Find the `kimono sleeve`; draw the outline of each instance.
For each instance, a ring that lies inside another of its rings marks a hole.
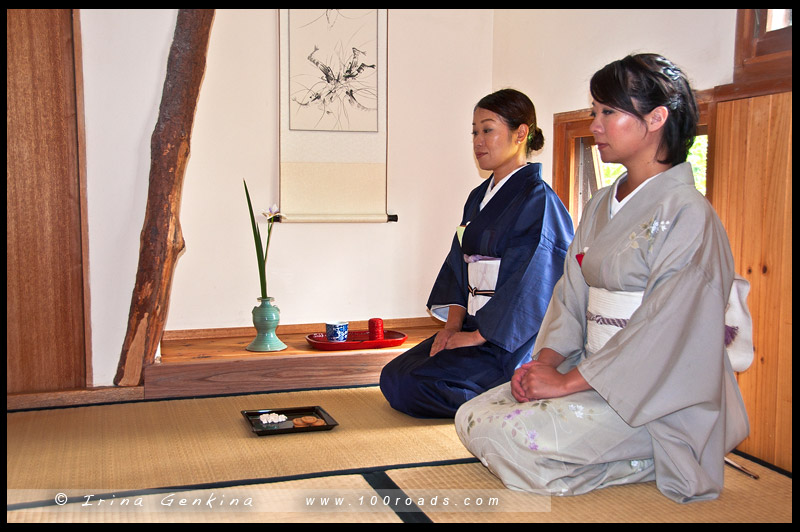
[[[458,305],[467,308],[467,265],[464,261],[458,238],[454,236],[451,248],[438,274],[433,286],[426,305],[437,317],[446,321],[447,317],[447,312],[436,312],[436,307],[446,307],[450,305]]]
[[[573,235],[572,220],[556,195],[541,182],[534,189],[518,219],[517,236],[511,240],[503,252],[501,267],[495,292],[490,301],[476,313],[480,333],[488,341],[510,352],[514,352],[538,334],[554,287],[563,272],[565,256]],[[520,232],[520,226],[526,229]]]
[[[581,269],[581,261],[588,224],[582,222],[566,254],[562,275],[555,285],[533,350],[534,360],[542,349],[550,348],[567,358],[560,368],[560,372],[565,372],[578,364],[584,351],[586,324],[585,310],[588,302],[588,288]]]
[[[433,312],[435,316],[443,321],[447,320],[448,308],[451,304],[467,308],[468,280],[467,265],[463,259],[463,255],[457,233],[455,233],[452,240],[450,249],[439,272],[431,290],[426,306]],[[485,190],[485,184],[472,190],[465,203],[462,215],[461,225],[466,224],[470,216],[476,209]]]

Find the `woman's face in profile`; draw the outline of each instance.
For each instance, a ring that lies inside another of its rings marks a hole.
[[[474,154],[481,169],[492,171],[498,174],[502,173],[505,175],[519,166],[517,159],[520,149],[525,150],[525,145],[517,142],[516,136],[500,116],[493,112],[482,108],[476,108],[474,112],[472,128]]]
[[[642,120],[627,112],[596,102],[592,102],[592,114],[593,120],[590,127],[592,133],[602,160],[607,163],[617,163],[626,164],[638,155],[645,147],[648,134],[648,129]]]

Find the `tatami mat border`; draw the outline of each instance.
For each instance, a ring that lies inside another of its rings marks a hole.
[[[786,470],[743,452],[742,452],[735,449],[730,453],[735,455],[746,459],[770,470],[792,479],[792,472]]]
[[[208,489],[237,487],[260,484],[268,484],[314,478],[354,475],[362,475],[369,482],[367,475],[393,470],[435,466],[456,465],[478,462],[477,458],[467,458],[448,460],[398,464],[365,468],[357,468],[326,471],[303,474],[261,478],[244,479],[227,481],[175,486],[168,486],[121,492],[114,492],[115,496],[119,498],[157,494],[164,491],[179,492]],[[7,511],[44,507],[57,505],[54,500],[41,500],[7,505]],[[110,497],[112,493],[97,493],[96,498]],[[384,485],[381,489],[388,489],[390,486]]]
[[[392,509],[397,516],[401,519],[403,523],[433,523],[432,519],[423,512],[417,505],[412,502],[404,508],[400,508],[397,503],[392,501],[398,498],[403,501],[409,500],[407,495],[394,481],[386,472],[385,470],[362,474],[365,479],[381,498],[388,493],[390,502],[388,506]]]
[[[326,477],[330,478],[360,475],[379,496],[384,493],[389,494],[394,498],[406,492],[391,477],[389,473],[398,470],[479,463],[476,458],[459,459],[401,464],[375,467],[320,472],[298,475],[201,484],[134,490],[123,493],[113,493],[117,497],[130,497],[156,495],[163,492],[178,493],[212,489],[235,488],[251,485],[269,484]],[[411,507],[389,506],[395,515],[404,523],[436,523],[428,513],[412,503]],[[41,508],[54,506],[55,502],[51,500],[7,505],[7,512],[11,511]],[[97,498],[102,498],[105,494],[97,494]],[[69,504],[78,504],[81,502],[77,501]],[[405,495],[400,498],[406,500]],[[791,473],[785,476],[791,477]]]

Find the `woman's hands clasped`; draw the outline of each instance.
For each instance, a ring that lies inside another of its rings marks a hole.
[[[485,338],[477,331],[465,332],[461,330],[466,314],[466,308],[456,305],[451,305],[449,309],[447,321],[445,328],[437,333],[430,351],[430,356],[434,356],[439,352],[445,349],[452,349],[463,347],[481,345],[486,342]]]
[[[445,349],[452,349],[469,346],[481,345],[486,342],[479,331],[465,332],[452,329],[446,328],[436,334],[430,353],[430,357]]]
[[[564,357],[552,350],[545,348],[540,353],[538,359],[522,365],[515,372],[510,382],[512,395],[519,402],[526,402],[534,400],[545,399],[564,396],[591,388],[577,369],[574,368],[565,374],[560,373],[557,368],[564,361]]]

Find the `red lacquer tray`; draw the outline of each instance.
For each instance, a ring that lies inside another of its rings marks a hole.
[[[306,336],[308,343],[315,348],[322,350],[343,350],[368,349],[390,347],[398,346],[405,342],[407,335],[401,332],[388,330],[384,332],[384,338],[379,340],[369,340],[369,331],[364,331],[352,331],[348,332],[348,340],[340,342],[334,342],[328,341],[325,333],[314,333]]]

